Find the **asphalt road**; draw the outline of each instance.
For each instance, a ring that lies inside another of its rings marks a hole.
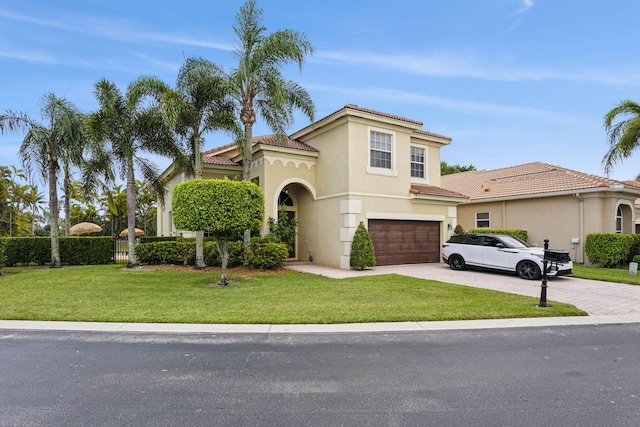
[[[0,426],[200,426],[534,426],[638,426],[640,422],[640,323],[624,324],[443,331],[316,334],[230,334],[130,333],[0,330]]]

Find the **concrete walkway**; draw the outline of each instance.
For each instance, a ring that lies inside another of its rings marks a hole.
[[[121,323],[87,322],[23,321],[0,321],[0,340],[8,336],[9,330],[80,331],[103,332],[152,333],[208,333],[212,334],[241,333],[267,334],[278,333],[326,333],[422,331],[530,327],[542,327],[571,325],[640,323],[640,286],[628,285],[564,277],[548,280],[547,300],[565,302],[587,311],[590,316],[510,319],[418,322],[370,323],[320,325],[303,325],[183,324]],[[363,271],[343,270],[302,263],[288,265],[289,269],[336,278],[360,277],[369,275],[394,274],[484,288],[535,297],[540,297],[540,281],[526,281],[514,275],[468,270],[454,271],[444,264],[428,264],[385,266]]]

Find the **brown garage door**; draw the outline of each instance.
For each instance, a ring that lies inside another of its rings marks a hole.
[[[372,239],[376,256],[377,265],[409,264],[416,263],[439,262],[440,258],[440,223],[431,221],[383,220],[368,220],[368,230]]]

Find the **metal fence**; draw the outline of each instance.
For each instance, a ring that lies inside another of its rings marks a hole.
[[[126,264],[128,257],[128,237],[114,237],[113,254],[113,261],[117,264],[121,263]]]

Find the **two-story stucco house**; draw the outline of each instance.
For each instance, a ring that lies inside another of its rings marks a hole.
[[[351,243],[356,227],[362,221],[371,233],[378,265],[440,261],[440,248],[456,221],[456,206],[468,200],[466,196],[440,187],[440,149],[451,142],[451,138],[422,130],[421,122],[352,105],[347,105],[337,111],[292,134],[285,141],[272,136],[255,137],[253,141],[252,178],[263,188],[265,196],[265,220],[262,233],[268,232],[268,217],[278,217],[278,206],[286,206],[289,215],[298,218],[298,231],[293,258],[348,270]],[[242,160],[234,143],[203,152],[203,178],[238,177],[242,175]],[[169,203],[158,208],[158,235],[175,235],[184,232],[174,228]],[[190,178],[170,167],[164,174],[168,192],[166,200],[170,202],[172,186]]]

